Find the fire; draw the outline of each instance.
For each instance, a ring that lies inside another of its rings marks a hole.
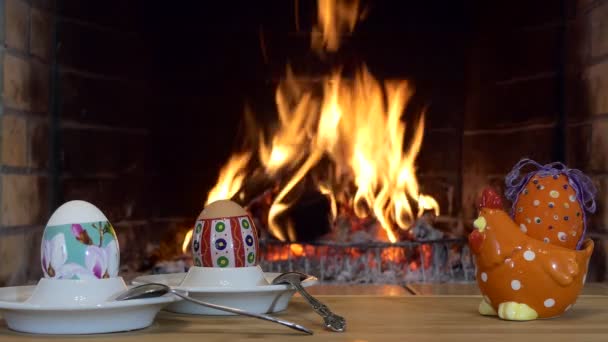
[[[304,254],[304,247],[300,244],[290,244],[290,249],[292,254],[297,257],[305,255]]]
[[[186,234],[184,238],[184,240],[182,244],[182,252],[185,254],[188,250],[189,245],[191,241],[193,232],[193,229],[190,229]]]
[[[415,163],[423,140],[424,126],[424,113],[420,113],[419,118],[412,127],[407,127],[401,118],[414,90],[407,81],[378,81],[366,67],[362,66],[350,77],[338,69],[314,85],[303,82],[288,67],[285,79],[281,81],[276,90],[275,97],[278,119],[276,128],[269,137],[261,131],[254,135],[260,137],[257,152],[260,168],[269,179],[280,180],[280,187],[271,205],[268,216],[268,229],[273,236],[282,241],[295,241],[297,237],[292,223],[280,219],[297,198],[296,187],[310,176],[315,180],[317,189],[330,200],[332,218],[337,218],[339,199],[345,199],[359,218],[374,216],[385,231],[388,240],[395,243],[398,239],[397,228],[408,229],[414,220],[429,209],[439,215],[439,206],[436,200],[420,192],[417,180]],[[316,51],[337,51],[342,33],[353,31],[360,12],[358,3],[352,1],[318,0],[318,23],[313,32],[312,46]],[[246,168],[255,150],[233,155],[221,172],[217,184],[208,195],[207,202],[233,197],[243,185],[247,175],[253,172]],[[332,172],[319,172],[321,161],[329,158],[333,166]],[[344,184],[353,184],[356,188],[355,194],[347,194]],[[414,133],[406,146],[404,140],[407,128]],[[293,254],[300,249],[291,245]]]
[[[334,52],[338,50],[343,32],[352,32],[359,17],[359,3],[354,1],[318,0],[318,24],[313,28],[311,46],[316,51],[321,51],[325,50],[330,52]]]
[[[219,200],[232,198],[240,189],[246,176],[246,167],[251,157],[251,152],[245,152],[243,153],[239,153],[232,156],[224,167],[220,170],[219,179],[215,186],[212,188],[207,197],[206,204]]]

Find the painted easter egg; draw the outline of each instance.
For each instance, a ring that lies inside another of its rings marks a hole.
[[[228,200],[220,200],[207,205],[199,216],[195,224],[191,248],[193,254],[195,266],[212,267],[248,267],[257,265],[259,247],[257,230],[252,220],[244,209],[236,203]]]
[[[562,175],[533,176],[525,186],[514,205],[514,220],[526,234],[537,239],[564,247],[574,249],[582,238],[584,226],[583,212],[575,191],[570,185],[567,175]]]
[[[106,217],[97,207],[85,201],[75,200],[63,204],[51,216],[44,230],[41,246],[41,265],[44,277],[58,279],[100,279],[117,277],[120,258],[119,247],[115,231]]]
[[[597,190],[592,180],[580,170],[569,168],[561,162],[555,162],[543,165],[527,158],[519,161],[507,175],[505,180],[506,186],[505,196],[513,202],[512,217],[523,232],[536,239],[562,247],[573,249],[580,249],[584,240],[586,231],[586,218],[596,210],[595,198]]]

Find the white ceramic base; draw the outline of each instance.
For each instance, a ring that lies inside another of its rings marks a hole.
[[[62,279],[42,278],[35,287],[35,289],[32,294],[26,301],[26,303],[47,306],[62,306],[69,307],[74,306],[93,305],[104,302],[112,296],[127,290],[127,287],[122,277],[114,277],[116,278],[98,279]]]
[[[225,268],[213,267],[201,267],[193,266],[188,271],[179,285],[181,287],[215,287],[246,288],[254,286],[265,286],[269,285],[260,266],[244,267],[229,267]]]
[[[94,304],[71,305],[47,304],[40,303],[36,304],[26,302],[37,286],[21,286],[0,288],[0,310],[9,328],[16,331],[39,334],[91,334],[127,331],[145,328],[152,324],[157,313],[165,306],[170,303],[179,300],[174,296],[168,295],[156,298],[151,298],[122,301],[110,301]]]
[[[140,276],[133,281],[134,285],[153,282],[165,284],[175,289],[187,291],[190,297],[203,301],[215,304],[233,307],[255,313],[273,313],[285,310],[296,291],[290,285],[266,285],[243,287],[206,287],[202,286],[196,287],[191,286],[185,287],[180,285],[187,273],[175,273],[158,275]],[[208,308],[186,301],[179,301],[167,306],[165,310],[177,313],[200,315],[234,315],[230,313]],[[314,277],[303,281],[302,286],[307,287],[317,284],[318,280]],[[264,273],[266,280],[269,284],[281,273]]]

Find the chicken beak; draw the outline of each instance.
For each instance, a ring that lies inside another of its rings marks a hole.
[[[481,233],[486,229],[487,223],[484,217],[480,216],[474,221],[474,225],[475,229],[471,233],[468,238],[470,247],[476,253],[478,253],[485,238],[485,235]]]
[[[482,216],[480,216],[473,222],[473,226],[477,229],[478,229],[480,233],[484,231],[487,225],[486,219]]]

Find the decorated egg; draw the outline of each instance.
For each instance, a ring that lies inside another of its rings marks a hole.
[[[560,163],[554,163],[543,166],[530,160],[524,160],[517,165],[507,178],[507,197],[513,201],[512,217],[523,232],[534,238],[545,242],[572,249],[579,248],[584,237],[586,228],[585,213],[595,211],[594,197],[595,189],[589,178],[577,170],[569,169]],[[524,166],[532,166],[536,168],[517,182],[515,177]]]
[[[247,212],[237,203],[227,200],[220,200],[207,205],[196,220],[192,242],[192,250],[195,266],[212,267],[248,267],[257,265],[259,247],[257,230]]]
[[[64,203],[51,216],[44,230],[41,246],[41,264],[43,272],[45,278],[64,279],[100,279],[117,277],[119,266],[119,246],[115,232],[111,224],[103,213],[95,206],[85,201],[76,200]]]

